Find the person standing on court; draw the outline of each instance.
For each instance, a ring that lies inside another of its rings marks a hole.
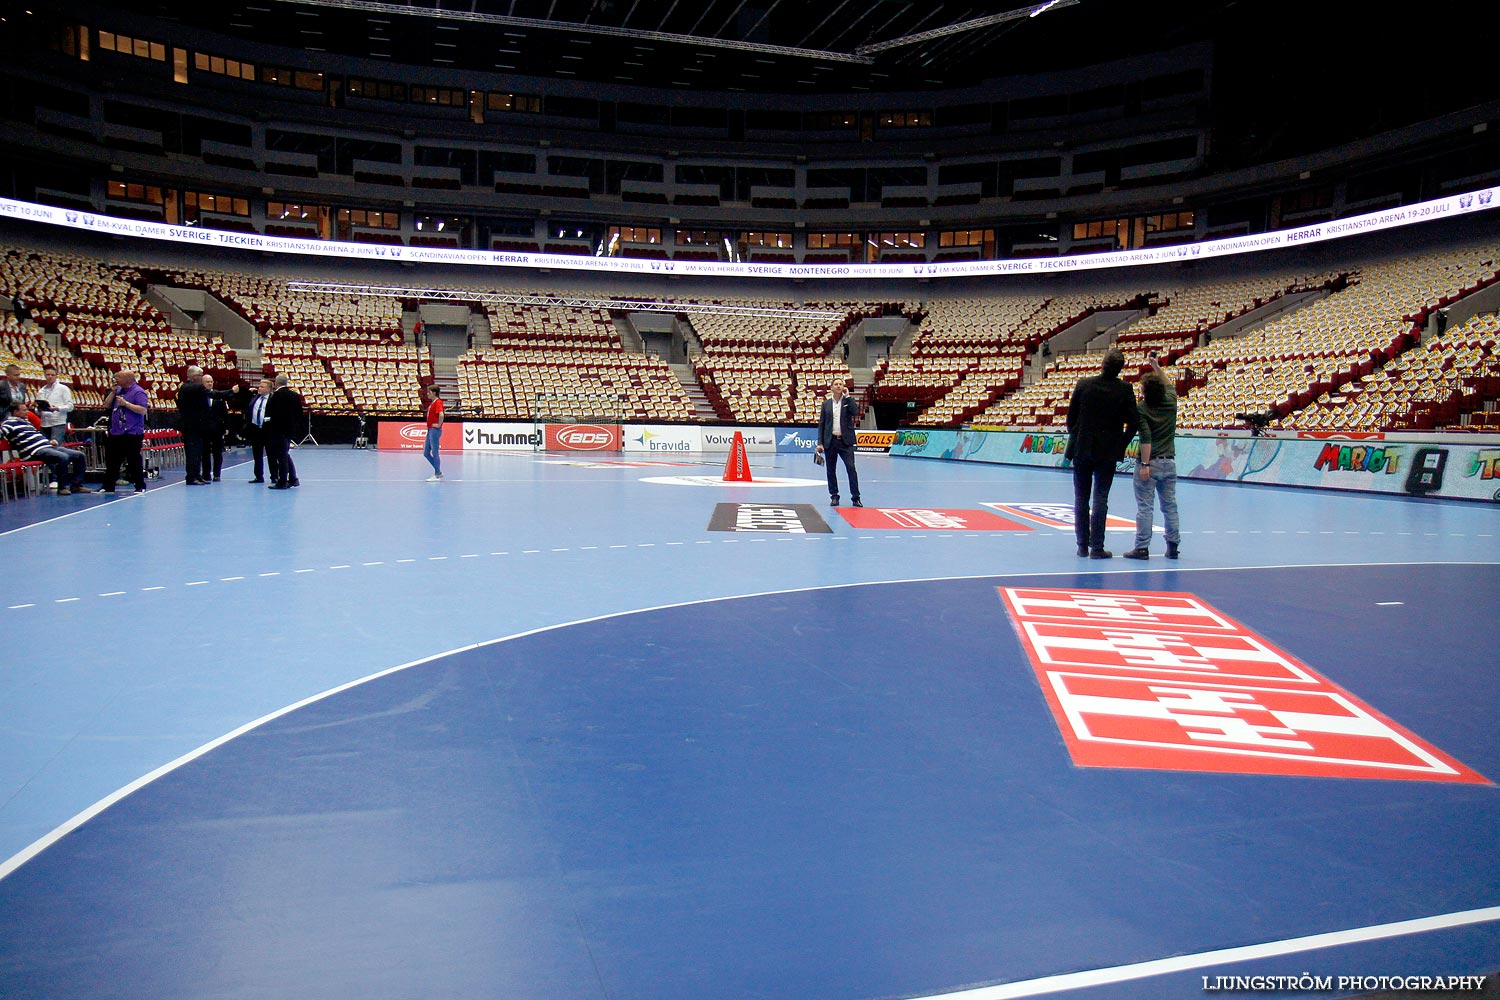
[[[201,380],[208,395],[208,415],[204,425],[203,440],[203,465],[201,478],[213,482],[219,482],[221,477],[225,439],[229,418],[227,401],[235,395],[235,389],[219,390],[215,388],[213,377],[210,373],[204,373]]]
[[[845,466],[853,506],[862,507],[855,457],[857,434],[858,405],[847,394],[847,385],[840,379],[833,384],[831,397],[823,402],[820,416],[818,454],[826,459],[825,468],[832,506],[838,507],[840,500],[835,461],[841,458]]]
[[[305,434],[306,417],[301,396],[289,384],[289,376],[279,373],[275,378],[275,387],[266,404],[266,412],[270,427],[267,449],[275,482],[268,488],[284,490],[300,486],[295,465],[290,455],[291,443]]]
[[[202,485],[208,482],[202,475],[204,443],[209,414],[210,398],[202,380],[203,371],[198,366],[189,366],[184,373],[184,380],[178,390],[176,398],[179,412],[179,430],[183,438],[186,469],[186,485]]]
[[[261,378],[258,383],[256,394],[252,397],[246,413],[244,432],[252,450],[254,475],[249,483],[264,483],[269,429],[266,413],[266,406],[272,390],[272,380],[268,378]],[[271,466],[271,477],[273,482],[278,479],[274,462]]]
[[[44,366],[45,383],[36,391],[36,405],[40,411],[41,431],[52,442],[61,445],[65,439],[69,416],[74,407],[74,399],[70,387],[58,380],[56,368],[49,364]]]
[[[149,398],[143,387],[138,384],[136,372],[128,369],[123,369],[115,374],[116,384],[104,398],[103,407],[110,414],[105,446],[106,469],[102,484],[103,492],[112,493],[123,469],[126,478],[132,482],[137,493],[143,492],[147,489],[142,457],[142,446]]]
[[[1179,556],[1180,531],[1176,496],[1175,433],[1177,402],[1174,388],[1161,369],[1156,357],[1153,353],[1149,361],[1150,369],[1141,382],[1142,400],[1139,407],[1141,441],[1136,474],[1133,482],[1137,508],[1135,546],[1124,558],[1148,560],[1153,523],[1153,491],[1159,500],[1165,525],[1166,558],[1176,560]]]
[[[444,404],[439,386],[429,385],[424,390],[429,400],[426,412],[426,436],[424,441],[423,454],[432,467],[434,473],[426,480],[430,482],[441,482],[443,478],[442,474],[440,456],[441,437],[444,420]]]
[[[1103,547],[1107,523],[1109,492],[1115,472],[1139,426],[1139,415],[1133,390],[1118,377],[1124,366],[1124,355],[1118,348],[1111,348],[1105,354],[1099,375],[1081,379],[1073,391],[1066,418],[1069,437],[1065,455],[1073,464],[1075,533],[1078,556],[1098,559],[1111,558],[1113,554]]]

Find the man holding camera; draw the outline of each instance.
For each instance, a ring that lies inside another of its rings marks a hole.
[[[1139,406],[1141,440],[1136,475],[1133,482],[1137,508],[1135,546],[1124,558],[1148,560],[1153,523],[1153,491],[1159,499],[1164,519],[1166,542],[1166,558],[1176,560],[1179,556],[1180,530],[1176,497],[1175,432],[1177,405],[1175,390],[1153,354],[1149,361],[1150,369],[1142,380],[1142,401]]]

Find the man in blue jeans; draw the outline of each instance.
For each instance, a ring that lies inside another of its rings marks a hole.
[[[1097,559],[1112,558],[1112,553],[1103,548],[1108,512],[1108,496],[1118,462],[1124,458],[1126,447],[1137,431],[1139,420],[1134,391],[1118,377],[1124,366],[1123,352],[1112,347],[1104,356],[1100,375],[1079,380],[1072,395],[1066,417],[1069,434],[1066,456],[1073,464],[1075,531],[1079,556]]]
[[[19,458],[26,461],[41,461],[50,466],[58,484],[57,495],[86,494],[95,492],[83,485],[86,463],[83,452],[58,446],[49,440],[26,419],[27,404],[23,401],[12,402],[9,415],[0,428]]]
[[[1150,362],[1150,370],[1142,380],[1142,401],[1139,407],[1141,443],[1134,486],[1137,508],[1135,547],[1124,555],[1127,559],[1148,560],[1153,518],[1153,491],[1159,499],[1165,524],[1166,558],[1176,560],[1179,556],[1180,530],[1176,497],[1175,432],[1177,401],[1174,388],[1165,376],[1153,353]]]

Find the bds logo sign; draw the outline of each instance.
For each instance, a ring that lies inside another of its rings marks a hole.
[[[621,451],[623,445],[621,428],[617,425],[573,424],[548,424],[546,428],[546,446],[548,450],[577,451]]]

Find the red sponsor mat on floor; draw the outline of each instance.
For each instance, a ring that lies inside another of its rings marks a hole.
[[[851,527],[863,529],[949,531],[1033,531],[1030,526],[1005,519],[988,511],[920,508],[863,508],[839,507],[838,512]]]
[[[1488,783],[1487,779],[1398,725],[1289,654],[1191,594],[1037,588],[1000,588],[1000,593],[1075,764],[1083,766]]]
[[[1060,528],[1073,528],[1075,521],[1072,504],[1052,503],[997,503],[987,502],[983,505],[1001,512],[1049,527]],[[1108,514],[1106,522],[1106,530],[1115,531],[1134,530],[1136,525],[1134,520],[1112,514]]]

